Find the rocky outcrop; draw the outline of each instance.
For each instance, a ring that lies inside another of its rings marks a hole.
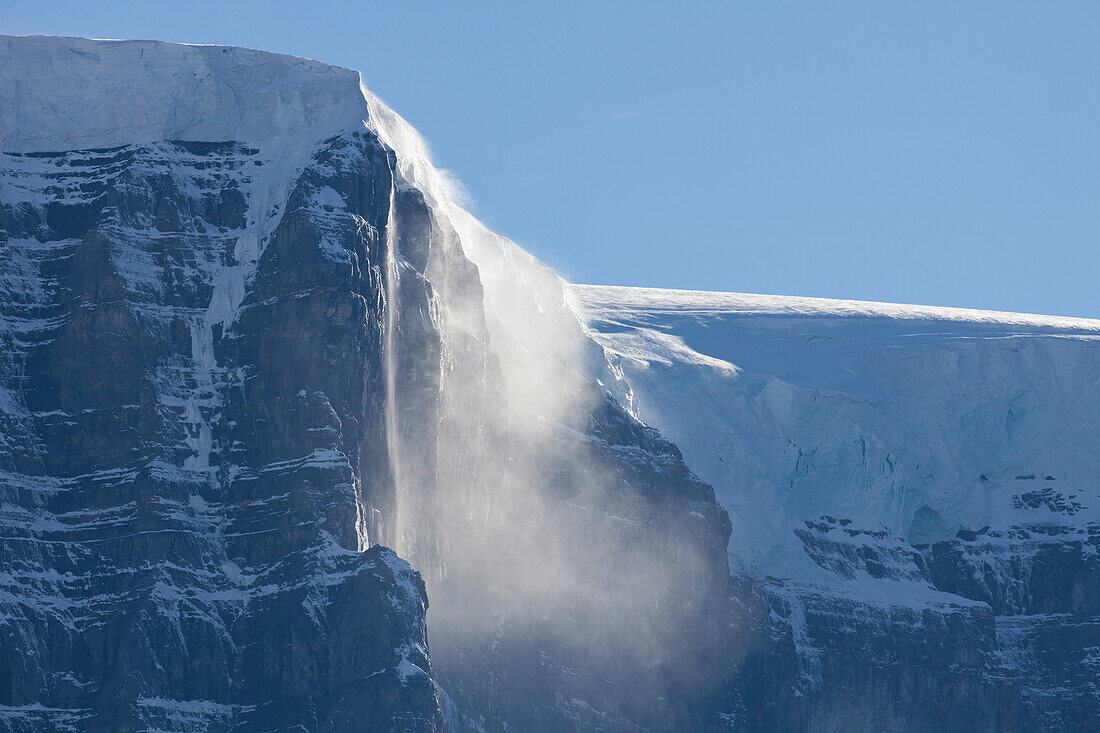
[[[4,156],[0,246],[5,281],[3,315],[5,420],[2,471],[5,575],[2,690],[4,719],[11,729],[61,728],[187,730],[305,726],[310,729],[436,729],[440,721],[426,650],[425,590],[417,574],[384,547],[359,551],[363,482],[383,485],[389,472],[383,447],[380,363],[382,283],[379,270],[391,184],[386,150],[363,137],[347,136],[320,145],[284,200],[258,211],[262,170],[273,163],[260,148],[233,143],[161,142],[108,149]],[[248,236],[267,238],[235,320],[217,320],[218,298],[226,298]],[[313,203],[324,179],[347,191],[362,222],[346,228]],[[343,168],[332,168],[335,155],[349,156]]]

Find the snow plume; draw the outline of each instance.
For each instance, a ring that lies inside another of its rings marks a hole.
[[[518,653],[507,639],[523,639],[538,656],[524,667],[566,668],[569,660],[594,660],[585,672],[633,689],[620,695],[647,695],[641,678],[684,647],[679,614],[688,614],[711,567],[699,551],[700,515],[678,521],[679,507],[654,520],[654,506],[620,470],[622,465],[655,464],[662,460],[631,436],[651,434],[611,403],[590,377],[590,365],[603,357],[568,304],[561,279],[507,239],[495,235],[453,201],[454,183],[433,168],[424,144],[409,125],[365,91],[371,111],[370,127],[397,153],[399,185],[390,237],[397,267],[387,295],[390,307],[397,309],[391,363],[397,436],[391,437],[393,472],[398,477],[395,520],[382,541],[395,544],[425,576],[430,602],[429,625],[436,668],[455,697],[494,695],[469,688],[501,686],[490,671],[473,667],[471,650],[484,645],[480,659],[506,658]],[[660,702],[627,701],[625,711]],[[579,685],[577,704],[594,688]],[[430,319],[434,337],[423,326]]]

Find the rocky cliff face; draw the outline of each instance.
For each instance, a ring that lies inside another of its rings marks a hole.
[[[458,210],[409,127],[360,87],[355,72],[260,52],[154,43],[0,38],[0,142],[0,589],[0,721],[9,730],[211,730],[682,729],[721,723],[729,665],[728,520],[707,486],[687,471],[676,448],[632,417],[589,377],[583,363],[595,355],[553,274]]]
[[[387,549],[361,547],[357,528],[364,482],[381,487],[389,476],[382,430],[381,307],[385,296],[379,271],[391,185],[387,150],[359,135],[320,144],[284,199],[257,204],[265,169],[274,164],[263,149],[235,143],[161,141],[99,150],[5,155],[0,232],[4,276],[4,568],[3,700],[10,727],[72,724],[83,729],[345,728],[350,720],[382,729],[433,729],[440,723],[426,655],[425,592],[418,575]],[[218,314],[249,236],[265,240],[233,320]],[[363,220],[345,227],[316,200],[330,191],[339,186]]]

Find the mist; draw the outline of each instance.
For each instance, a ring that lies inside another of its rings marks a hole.
[[[717,507],[690,512],[711,490],[688,473],[673,448],[628,415],[595,378],[607,370],[602,350],[589,338],[566,298],[561,279],[507,239],[495,235],[452,201],[453,181],[433,168],[423,142],[405,122],[367,93],[374,130],[398,154],[387,235],[387,446],[393,483],[392,500],[364,500],[391,509],[364,543],[390,544],[423,574],[429,598],[428,629],[436,678],[457,702],[475,700],[513,722],[533,724],[537,694],[565,696],[564,707],[586,708],[588,697],[621,716],[615,727],[671,722],[664,694],[675,687],[678,699],[691,699],[683,690],[721,679],[708,665],[722,657],[724,614],[713,610],[729,577],[724,554],[729,522]]]

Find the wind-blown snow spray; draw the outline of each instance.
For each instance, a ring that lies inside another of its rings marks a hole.
[[[673,518],[656,515],[621,466],[660,460],[627,440],[620,448],[605,422],[623,418],[619,431],[641,429],[609,407],[586,365],[601,356],[567,303],[560,279],[526,252],[488,230],[455,203],[453,184],[431,165],[422,142],[405,122],[367,93],[373,129],[397,155],[397,175],[387,233],[387,442],[397,494],[396,522],[387,539],[424,574],[430,600],[429,625],[437,673],[467,696],[501,696],[493,705],[516,706],[523,701],[504,699],[492,666],[521,647],[543,655],[541,665],[568,682],[570,661],[591,660],[588,674],[595,679],[619,679],[617,694],[637,708],[662,705],[652,692],[664,661],[675,655],[685,629],[675,620],[692,604],[707,570],[691,532]],[[582,699],[600,684],[588,681],[577,688]],[[534,676],[539,665],[520,665]]]
[[[507,700],[493,667],[522,647],[542,655],[539,665],[519,664],[533,676],[540,665],[563,678],[553,685],[570,686],[570,664],[592,660],[587,675],[611,680],[628,708],[660,707],[652,688],[663,684],[661,665],[684,652],[682,639],[694,633],[677,621],[695,603],[708,569],[688,528],[673,517],[682,507],[655,518],[618,466],[657,460],[633,445],[616,449],[614,436],[596,436],[597,422],[617,416],[593,382],[588,364],[603,358],[568,305],[559,277],[507,239],[497,236],[453,202],[456,193],[450,178],[431,166],[425,147],[408,124],[366,92],[373,130],[396,153],[397,167],[387,226],[387,335],[385,344],[387,443],[396,489],[395,525],[386,538],[425,575],[429,598],[429,627],[437,673],[461,697],[496,697],[495,705],[516,705],[521,701]],[[575,691],[582,699],[599,685],[585,681]],[[551,687],[531,677],[530,687]],[[624,414],[623,430],[634,429]]]

